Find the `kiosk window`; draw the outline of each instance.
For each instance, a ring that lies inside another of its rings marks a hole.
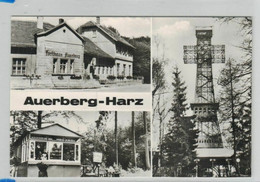
[[[68,144],[64,143],[63,146],[63,160],[68,161],[72,161],[76,160],[74,159],[75,153],[74,148],[75,150],[74,144]]]
[[[76,145],[76,161],[80,160],[79,159],[79,145]]]
[[[50,155],[50,159],[59,160],[61,160],[62,146],[62,144],[60,143],[55,142],[51,142],[49,143]]]
[[[26,62],[26,59],[24,58],[13,58],[12,67],[12,74],[15,75],[25,75],[26,71],[26,64],[25,66]]]
[[[34,159],[35,145],[36,144],[32,141],[30,144],[30,158],[33,159]]]
[[[47,147],[46,142],[35,142],[36,146],[35,151],[35,160],[45,160],[43,159],[47,160]]]

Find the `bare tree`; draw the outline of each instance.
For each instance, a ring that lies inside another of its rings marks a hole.
[[[136,167],[137,166],[136,159],[136,151],[135,136],[135,117],[134,119],[135,115],[133,110],[132,113],[132,145],[133,159],[133,166]]]
[[[144,126],[145,136],[145,157],[146,169],[149,170],[150,170],[150,157],[149,150],[150,152],[149,147],[149,141],[148,143],[149,139],[149,136],[147,128],[146,113],[144,110],[143,115]]]

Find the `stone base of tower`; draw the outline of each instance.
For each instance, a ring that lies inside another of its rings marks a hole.
[[[233,153],[234,153],[232,149],[222,148],[198,148],[200,149],[196,149],[197,156],[196,163],[196,176],[199,177],[228,177],[232,176],[233,163],[231,159],[232,159]]]

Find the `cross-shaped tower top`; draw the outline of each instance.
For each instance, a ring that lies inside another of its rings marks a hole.
[[[195,103],[215,103],[213,84],[212,69],[212,63],[225,63],[225,45],[212,45],[211,43],[212,33],[212,29],[207,27],[197,27],[196,32],[197,41],[197,45],[184,46],[184,64],[197,64],[197,71],[196,90]]]
[[[197,117],[196,116],[197,123],[197,127],[199,130],[198,144],[198,148],[219,148],[223,147],[223,144],[219,126],[217,117],[218,103],[215,102],[213,82],[212,67],[212,63],[225,63],[225,45],[220,45],[214,46],[211,44],[212,32],[212,28],[202,28],[200,27],[196,29],[197,45],[193,46],[184,46],[184,64],[197,64],[196,86],[195,93],[195,102],[191,103],[191,107]]]

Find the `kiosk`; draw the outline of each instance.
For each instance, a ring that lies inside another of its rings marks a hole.
[[[80,141],[81,135],[62,126],[58,124],[55,124],[39,129],[31,131],[19,139],[16,143],[14,152],[16,157],[21,159],[21,163],[17,169],[17,177],[38,177],[40,173],[39,165],[47,165],[47,177],[80,177],[80,170],[81,164],[80,160],[81,150],[81,143]]]

